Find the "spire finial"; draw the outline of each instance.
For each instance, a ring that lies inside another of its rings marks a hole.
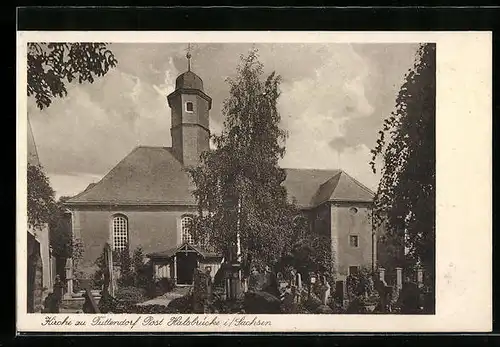
[[[191,46],[189,42],[188,45],[186,57],[188,60],[188,71],[190,71],[191,67]]]

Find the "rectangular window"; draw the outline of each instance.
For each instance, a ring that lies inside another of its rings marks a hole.
[[[359,237],[356,235],[350,235],[349,238],[349,244],[351,248],[358,248],[359,246]]]
[[[193,103],[191,102],[186,102],[186,111],[189,112],[193,112]]]
[[[348,275],[357,275],[359,270],[359,267],[357,266],[349,266],[348,273]]]

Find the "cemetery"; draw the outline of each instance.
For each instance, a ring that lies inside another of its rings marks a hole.
[[[396,268],[394,276],[395,282],[390,284],[386,282],[386,270],[380,267],[375,271],[365,268],[341,281],[330,283],[325,275],[313,272],[302,274],[291,267],[275,272],[268,266],[262,269],[253,267],[247,277],[239,264],[223,264],[214,277],[209,266],[195,268],[191,276],[192,286],[177,286],[162,279],[156,279],[152,271],[145,271],[152,266],[151,262],[145,262],[142,269],[133,268],[130,274],[122,270],[120,274],[112,260],[113,253],[107,244],[103,251],[104,259],[103,266],[93,280],[72,278],[69,266],[65,285],[57,277],[54,291],[46,298],[43,312],[100,313],[136,313],[149,314],[172,313],[227,313],[250,314],[364,314],[425,313],[424,305],[431,305],[423,283],[424,275],[423,269],[419,269],[411,276],[404,277],[403,268]],[[124,272],[130,279],[128,283],[123,281]]]

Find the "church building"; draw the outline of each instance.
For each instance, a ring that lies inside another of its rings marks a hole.
[[[103,250],[104,244],[108,243],[117,251],[128,248],[132,250],[140,246],[153,262],[156,276],[173,278],[178,285],[190,285],[194,266],[210,266],[214,276],[220,265],[221,257],[195,245],[189,231],[189,223],[197,211],[197,203],[191,192],[196,188],[184,168],[196,165],[202,152],[209,150],[209,114],[212,104],[212,98],[205,93],[202,79],[189,69],[177,77],[174,91],[167,98],[171,113],[171,147],[137,146],[97,183],[89,185],[85,190],[67,201],[67,207],[71,210],[73,235],[81,240],[84,246],[83,259],[79,262],[82,270],[90,275],[95,271],[95,262]],[[289,194],[312,221],[315,228],[320,228],[329,234],[337,278],[341,279],[362,266],[375,266],[377,259],[377,236],[372,227],[370,215],[374,193],[369,189],[342,170],[291,169],[286,169],[287,177],[283,183]]]

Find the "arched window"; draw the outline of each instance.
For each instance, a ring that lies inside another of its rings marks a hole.
[[[122,215],[117,215],[113,217],[112,224],[112,232],[113,250],[118,250],[120,251],[126,249],[128,244],[128,221],[126,217]]]
[[[194,109],[193,104],[192,102],[186,102],[186,112],[193,112]]]
[[[184,216],[181,220],[181,243],[182,243],[186,242],[190,244],[194,244],[194,239],[190,231],[191,225],[193,221],[193,218],[189,216]]]

